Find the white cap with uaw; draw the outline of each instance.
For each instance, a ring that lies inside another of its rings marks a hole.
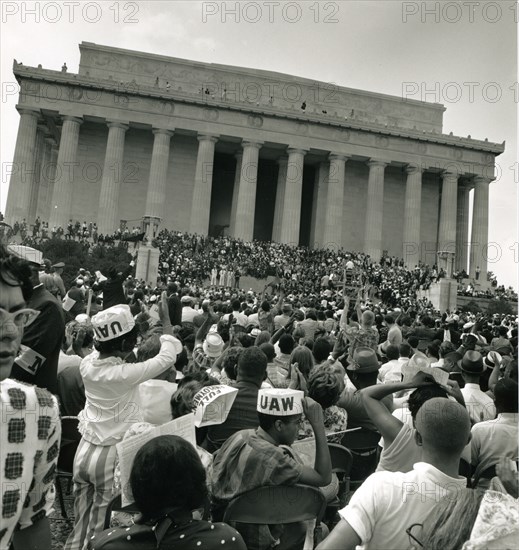
[[[96,314],[91,321],[98,341],[108,341],[128,333],[135,327],[135,321],[131,313],[130,306],[123,304],[108,308]]]
[[[257,411],[264,414],[275,416],[289,416],[303,413],[303,406],[304,392],[299,390],[275,388],[262,389],[258,392]]]

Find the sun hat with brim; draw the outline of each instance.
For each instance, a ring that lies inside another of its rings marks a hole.
[[[38,265],[40,267],[44,267],[45,265],[43,262],[43,253],[39,250],[27,246],[21,245],[8,245],[8,251],[19,258],[23,259],[32,264]]]
[[[218,333],[214,332],[207,333],[207,335],[205,340],[203,344],[203,348],[204,352],[208,357],[215,358],[219,357],[222,353],[224,345],[223,339]]]
[[[373,349],[366,347],[359,347],[355,349],[351,363],[347,366],[347,370],[362,374],[375,372],[379,370],[380,364],[377,359],[375,351]]]
[[[129,306],[125,304],[120,304],[109,308],[96,314],[91,321],[97,340],[101,342],[112,340],[130,332],[135,326],[135,321]]]
[[[480,353],[476,351],[468,350],[464,355],[461,361],[460,367],[462,371],[468,374],[480,374],[484,372],[487,368]]]
[[[415,367],[420,368],[425,367],[429,367],[431,363],[429,359],[424,353],[417,351],[412,356],[409,360],[408,365],[410,367]]]

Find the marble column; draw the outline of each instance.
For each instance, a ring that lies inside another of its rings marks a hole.
[[[71,116],[64,116],[58,155],[49,223],[50,230],[54,226],[61,227],[65,230],[71,215],[71,209],[73,192],[74,174],[78,169],[76,159],[79,137],[80,126],[83,122],[82,118]]]
[[[41,128],[36,131],[37,133],[35,146],[34,161],[31,177],[31,184],[29,208],[27,215],[27,221],[29,227],[34,224],[36,217],[37,206],[40,199],[41,171],[42,160],[44,155],[45,140],[45,136]]]
[[[413,269],[419,262],[421,255],[421,240],[420,236],[421,224],[421,205],[422,183],[422,171],[421,167],[414,165],[407,165],[406,170],[407,177],[406,184],[404,214],[403,243],[402,257],[406,267]]]
[[[464,270],[468,272],[467,262],[468,264],[469,220],[469,212],[470,190],[468,186],[464,185],[458,185],[457,208],[456,242],[456,256],[455,260],[456,270],[459,271]]]
[[[113,233],[119,225],[118,220],[118,206],[123,170],[123,162],[125,134],[130,125],[121,122],[113,121],[108,121],[107,125],[109,129],[106,148],[101,187],[97,222],[98,228],[98,232],[104,235]]]
[[[312,233],[310,241],[313,247],[314,248],[319,249],[323,247],[324,228],[326,217],[326,212],[328,189],[328,179],[330,171],[330,166],[329,162],[320,162],[316,171],[316,179],[315,183],[316,189],[316,194],[314,194],[315,210],[315,217],[312,226]]]
[[[29,207],[31,185],[32,179],[30,172],[33,168],[34,164],[34,156],[36,143],[37,125],[40,114],[39,110],[25,109],[18,109],[20,115],[20,119],[13,160],[7,199],[5,217],[7,223],[13,225],[15,221],[21,221],[26,218]]]
[[[49,136],[44,136],[43,151],[40,166],[40,185],[38,195],[38,199],[36,211],[36,217],[39,217],[41,221],[46,221],[48,218],[49,188],[49,180],[47,174],[49,167],[51,156],[51,151],[54,144],[54,139]]]
[[[49,221],[52,206],[53,192],[57,166],[57,162],[59,149],[57,144],[53,138],[48,138],[50,149],[48,164],[44,168],[44,178],[47,182],[48,187],[47,192],[47,196],[42,216],[43,220]],[[51,229],[50,223],[48,228]]]
[[[364,252],[370,256],[374,262],[379,262],[382,255],[382,231],[383,217],[384,195],[384,171],[387,163],[376,159],[372,159],[366,163],[369,167],[369,171],[366,214],[364,240]]]
[[[287,172],[284,196],[279,242],[295,246],[299,246],[299,241],[301,210],[303,179],[304,157],[307,151],[302,149],[294,148],[287,148],[288,156]]]
[[[277,186],[276,191],[275,206],[272,235],[272,240],[279,243],[284,199],[286,184],[288,157],[284,156],[277,159],[278,169]]]
[[[164,210],[166,199],[166,186],[170,147],[170,141],[174,131],[155,128],[153,129],[154,139],[150,171],[145,210],[144,217],[148,219],[147,230],[148,238],[154,237],[153,235],[163,217]]]
[[[329,158],[330,163],[327,190],[326,204],[324,215],[324,227],[322,243],[322,247],[337,251],[342,247],[342,227],[344,199],[345,177],[345,163],[349,157],[345,155],[334,153],[330,153]]]
[[[442,175],[443,182],[442,189],[440,216],[438,239],[438,251],[456,252],[456,225],[457,205],[458,173],[444,171]]]
[[[259,150],[264,142],[242,141],[243,154],[236,210],[236,216],[234,237],[247,241],[253,241],[255,207],[258,169],[259,155]]]
[[[233,188],[233,193],[232,200],[230,221],[229,228],[229,234],[234,235],[235,226],[236,218],[236,209],[239,191],[239,187],[243,154],[244,153],[240,152],[235,154],[236,162],[235,174]]]
[[[470,277],[476,279],[476,271],[480,270],[478,281],[480,283],[485,283],[487,279],[488,233],[489,182],[492,180],[487,177],[476,176],[474,179],[474,191],[473,204],[472,227],[470,255]]]
[[[189,233],[195,234],[208,235],[209,227],[214,159],[215,145],[219,136],[205,134],[197,136],[199,142],[192,202]]]

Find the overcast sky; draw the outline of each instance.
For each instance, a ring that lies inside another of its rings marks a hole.
[[[155,1],[139,2],[114,1],[80,2],[26,2],[2,0],[1,58],[2,103],[1,108],[1,154],[2,168],[0,208],[4,212],[9,180],[5,165],[12,161],[19,117],[15,109],[17,94],[10,93],[13,81],[12,64],[14,58],[27,65],[59,70],[65,60],[70,72],[77,72],[79,61],[78,43],[84,41],[201,61],[273,70],[349,87],[401,96],[408,89],[408,97],[441,103],[446,106],[443,132],[500,143],[506,139],[506,152],[498,158],[497,179],[490,186],[489,240],[498,244],[491,251],[496,261],[489,263],[489,270],[497,274],[499,282],[517,288],[517,264],[519,253],[517,233],[517,184],[519,177],[517,161],[517,103],[519,95],[517,72],[517,5],[510,1],[490,2],[481,1],[423,2],[377,1],[240,2]]]

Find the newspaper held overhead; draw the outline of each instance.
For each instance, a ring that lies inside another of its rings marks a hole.
[[[413,380],[413,379],[418,372],[422,372],[426,374],[431,376],[435,381],[437,383],[442,386],[446,386],[449,379],[449,374],[445,371],[440,368],[427,366],[423,365],[420,366],[416,365],[406,365],[402,366],[403,382],[407,383]]]
[[[238,389],[225,385],[214,385],[205,387],[195,394],[193,401],[195,408],[195,413],[194,423],[196,427],[203,427],[222,423],[226,420],[238,392]]]

